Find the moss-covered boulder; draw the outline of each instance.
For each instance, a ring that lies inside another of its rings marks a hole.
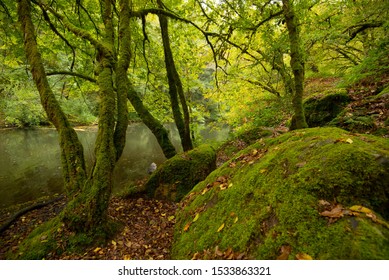
[[[181,202],[181,207],[177,213],[172,258],[179,259],[235,258],[260,259],[389,259],[389,224],[384,220],[389,218],[389,140],[367,135],[352,134],[337,128],[312,128],[287,133],[277,138],[260,141],[247,148],[213,172],[202,182],[197,185]]]
[[[345,106],[350,102],[350,98],[345,91],[341,91],[321,96],[315,96],[308,99],[304,102],[304,107],[306,118],[307,123],[309,127],[313,127],[324,126],[332,120],[337,117],[338,114],[341,113]]]
[[[152,197],[174,201],[179,201],[198,183],[206,178],[216,167],[216,150],[210,145],[202,145],[190,151],[179,154],[163,163],[152,175],[145,185],[145,188],[148,194]]]

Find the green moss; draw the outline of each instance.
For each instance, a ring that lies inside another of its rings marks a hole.
[[[389,250],[381,247],[389,243],[389,230],[365,217],[353,218],[346,216],[335,222],[329,223],[328,219],[320,215],[319,200],[330,201],[333,205],[340,204],[346,208],[355,205],[362,205],[371,209],[385,218],[389,217],[387,206],[389,202],[389,141],[366,135],[352,135],[340,129],[334,128],[315,128],[291,132],[274,139],[268,139],[256,143],[244,150],[212,173],[192,190],[182,202],[182,208],[178,213],[172,254],[172,258],[183,259],[191,258],[196,252],[213,251],[217,245],[222,251],[231,248],[236,252],[245,252],[248,258],[259,259],[274,259],[278,257],[282,246],[289,245],[293,249],[288,258],[295,258],[297,253],[306,253],[316,259],[384,259],[389,257]]]
[[[348,96],[346,92],[340,91],[342,92],[333,93],[326,95],[323,97],[312,97],[308,99],[304,102],[304,108],[307,122],[310,127],[324,126],[332,120],[339,114],[341,113],[344,108],[346,104],[350,102],[350,98]]]
[[[177,201],[181,200],[197,183],[206,178],[208,174],[216,168],[216,153],[213,147],[209,145],[202,145],[192,150],[178,155],[177,155],[163,163],[152,175],[145,185],[146,190],[150,196]]]

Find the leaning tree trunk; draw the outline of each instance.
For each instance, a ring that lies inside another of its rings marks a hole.
[[[176,155],[176,151],[174,147],[169,138],[168,132],[163,126],[149,111],[144,105],[141,99],[138,95],[134,88],[130,85],[128,89],[127,96],[138,115],[141,119],[144,124],[149,128],[156,138],[166,158],[170,158]]]
[[[166,16],[162,14],[158,14],[159,19],[163,44],[165,59],[165,64],[167,73],[169,88],[169,93],[173,115],[181,140],[182,146],[184,151],[187,151],[193,149],[193,144],[191,139],[190,130],[190,119],[189,112],[180,78],[176,68],[173,56],[171,49],[169,36],[168,29],[168,20]],[[164,8],[162,2],[159,0],[157,2],[160,8]],[[180,108],[180,102],[184,117],[183,119]]]
[[[287,26],[290,44],[291,60],[291,65],[294,77],[294,92],[292,100],[292,103],[294,111],[294,115],[292,119],[291,130],[296,129],[304,128],[308,127],[305,117],[303,106],[304,78],[304,59],[301,48],[301,42],[296,16],[294,12],[293,5],[289,0],[282,0],[283,6],[283,12]]]
[[[105,28],[102,42],[90,39],[91,43],[96,47],[98,55],[97,59],[98,65],[96,72],[100,95],[99,126],[95,147],[95,164],[88,178],[85,169],[85,163],[81,145],[75,132],[70,126],[49,85],[35,38],[34,27],[31,18],[30,0],[18,0],[18,11],[24,37],[25,48],[33,77],[41,97],[41,102],[47,113],[49,119],[55,126],[59,132],[65,181],[71,195],[69,202],[60,216],[67,228],[75,232],[86,232],[91,233],[106,226],[108,204],[112,188],[114,167],[122,152],[125,144],[125,134],[127,126],[127,92],[126,83],[122,84],[123,75],[127,72],[128,64],[124,61],[126,56],[122,54],[123,60],[119,61],[120,70],[116,68],[117,57],[114,46],[114,29],[112,17],[112,0],[101,1],[102,9],[102,16]],[[75,34],[83,38],[90,38],[87,33],[71,26],[70,22],[65,22],[66,27]],[[128,0],[121,0],[121,10],[125,9],[129,10]],[[118,92],[114,91],[114,81],[115,73],[117,78]],[[123,43],[128,41],[124,34],[121,39]],[[49,5],[43,7],[49,9]]]
[[[32,76],[40,95],[41,102],[49,120],[55,127],[59,135],[59,142],[61,150],[61,157],[65,187],[68,196],[71,197],[81,190],[87,177],[86,172],[82,145],[79,140],[76,133],[69,123],[54,95],[49,84],[42,61],[40,53],[38,49],[34,27],[31,17],[31,12],[30,1],[26,0],[18,0],[18,14],[24,41],[24,47]]]

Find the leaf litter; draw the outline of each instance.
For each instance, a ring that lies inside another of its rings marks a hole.
[[[51,254],[45,259],[70,259],[75,260],[79,259],[120,260],[147,260],[170,259],[170,249],[173,237],[173,233],[175,221],[175,213],[177,205],[171,202],[145,198],[123,198],[113,197],[110,202],[108,214],[110,218],[123,225],[119,231],[104,244],[100,244],[86,249],[83,253],[65,253],[59,256]],[[57,202],[42,208],[27,213],[19,219],[9,228],[0,235],[0,259],[5,259],[8,251],[13,251],[17,250],[18,246],[27,235],[39,225],[52,218],[61,211],[66,204],[66,199]],[[10,213],[0,213],[0,224],[5,220]]]

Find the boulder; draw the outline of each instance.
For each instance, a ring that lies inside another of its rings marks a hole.
[[[345,107],[350,101],[347,92],[339,92],[328,94],[324,96],[318,96],[312,97],[308,99],[304,102],[304,107],[306,119],[308,126],[311,127],[325,126],[327,124],[339,115]]]
[[[152,174],[145,186],[145,188],[150,197],[174,201],[179,201],[198,183],[206,178],[216,167],[216,152],[211,145],[202,145],[192,150],[179,154],[169,159],[160,166]]]
[[[340,129],[327,127],[292,131],[273,139],[266,139],[249,146],[209,175],[206,179],[197,185],[193,189],[181,202],[177,212],[174,239],[171,255],[173,259],[346,259],[389,259],[389,208],[389,140],[368,135],[353,134]]]

